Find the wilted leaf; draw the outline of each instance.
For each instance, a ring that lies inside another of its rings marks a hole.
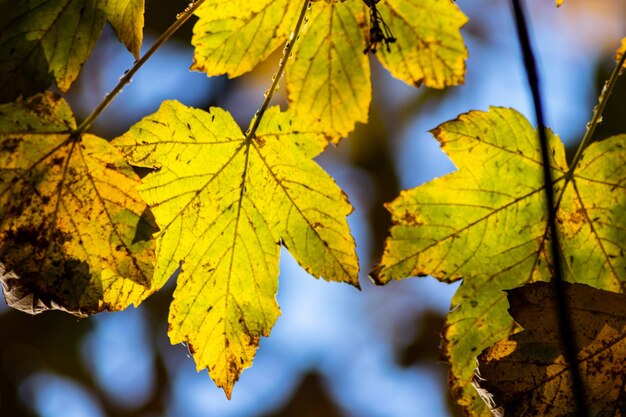
[[[351,209],[346,197],[328,175],[310,159],[325,147],[324,135],[275,108],[269,110],[255,137],[247,140],[228,112],[215,107],[206,112],[171,102],[164,102],[158,112],[144,119],[115,141],[131,163],[158,169],[146,177],[140,192],[153,209],[160,230],[157,243],[156,280],[162,284],[180,265],[181,269],[170,310],[169,333],[172,343],[186,342],[199,370],[208,368],[210,375],[228,396],[243,369],[251,364],[261,336],[267,336],[280,312],[275,298],[277,287],[279,243],[283,243],[306,270],[317,277],[358,285],[358,262],[346,219]]]
[[[557,313],[556,296],[551,284],[541,282],[508,291],[509,313],[523,327],[524,331],[501,340],[478,356],[479,365],[474,382],[498,416],[536,416],[551,417],[574,415],[576,404],[572,389],[570,365],[564,360]],[[596,289],[586,285],[566,283],[565,291],[577,346],[578,367],[586,392],[590,415],[601,417],[623,416],[626,408],[626,295]]]
[[[64,101],[50,92],[24,100],[0,106],[0,264],[0,277],[8,304],[30,313],[37,313],[47,309],[62,309],[80,316],[106,310],[121,310],[132,304],[137,305],[153,291],[152,281],[153,243],[150,238],[153,229],[146,206],[135,189],[140,181],[117,151],[103,139],[87,134],[77,140],[70,132],[76,127],[71,110]]]
[[[435,129],[433,133],[459,170],[402,194],[389,206],[394,222],[380,266],[372,275],[380,283],[415,275],[432,275],[443,281],[465,280],[451,301],[454,308],[448,316],[445,334],[444,353],[450,362],[453,390],[463,406],[477,415],[489,415],[470,384],[476,355],[485,348],[513,332],[517,327],[507,314],[502,289],[514,288],[533,281],[548,280],[551,276],[546,251],[546,221],[541,157],[536,132],[520,114],[511,109],[493,108],[488,112],[473,111]],[[617,136],[588,146],[581,162],[563,194],[558,215],[567,279],[614,291],[622,289],[626,280],[626,262],[624,258],[626,218],[623,214],[626,203],[623,183],[626,179],[624,136]],[[555,136],[549,135],[554,183],[558,195],[562,190],[567,169],[562,143]]]
[[[193,68],[205,71],[210,75],[227,74],[232,77],[240,75],[253,68],[289,39],[297,42],[287,69],[287,89],[292,108],[298,116],[319,124],[328,132],[344,136],[352,130],[356,122],[366,122],[371,98],[370,71],[368,57],[364,52],[370,35],[369,8],[362,0],[330,1],[314,1],[307,17],[308,21],[298,39],[290,39],[302,3],[295,1],[280,0],[244,1],[207,0],[198,11],[199,20],[194,29],[195,58]],[[425,84],[432,87],[441,88],[463,82],[467,53],[459,29],[468,21],[452,0],[381,0],[377,6],[397,39],[391,46],[391,52],[380,51],[381,62],[397,77],[412,85]]]
[[[28,96],[46,89],[54,80],[61,91],[67,91],[78,75],[84,63],[90,55],[102,31],[108,16],[119,37],[137,58],[142,39],[143,15],[143,0],[119,0],[109,1],[83,0],[23,0],[12,2],[6,11],[7,15],[0,25],[0,102],[12,101],[20,95]]]

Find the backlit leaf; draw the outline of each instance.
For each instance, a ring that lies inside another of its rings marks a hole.
[[[465,59],[469,57],[459,30],[468,20],[462,12],[445,1],[399,0],[384,0],[378,8],[393,34],[399,40],[390,46],[390,52],[385,48],[379,48],[379,56],[382,63],[393,75],[409,84],[418,86],[424,83],[429,87],[442,88],[463,83],[465,72]]]
[[[287,71],[288,96],[293,110],[302,118],[306,118],[326,126],[328,130],[336,132],[341,136],[345,136],[354,128],[355,122],[367,123],[371,94],[370,71],[368,57],[362,52],[366,41],[362,27],[367,25],[365,12],[366,8],[362,2],[349,1],[345,3],[336,3],[315,7],[311,13],[309,25],[296,45],[293,60]]]
[[[7,15],[0,24],[0,102],[12,101],[20,95],[28,96],[46,89],[54,80],[61,91],[67,91],[92,51],[108,17],[117,32],[118,36],[137,58],[142,39],[143,15],[143,0],[119,0],[107,1],[87,0],[22,0],[13,2],[2,9]]]
[[[557,314],[556,296],[551,284],[541,282],[508,291],[509,313],[523,327],[524,331],[501,340],[478,356],[479,365],[474,382],[498,416],[533,416],[554,417],[575,414],[576,401],[573,395],[570,366],[564,359]],[[575,324],[578,366],[590,408],[590,415],[601,417],[623,416],[626,405],[626,295],[596,289],[586,285],[566,283],[565,292],[571,321]]]
[[[394,222],[380,266],[373,273],[373,278],[381,283],[414,275],[431,275],[448,282],[464,279],[452,302],[454,308],[448,316],[445,333],[444,352],[450,362],[453,388],[461,404],[476,415],[488,415],[488,411],[470,384],[477,354],[517,328],[507,313],[503,290],[520,286],[533,281],[550,279],[550,262],[546,254],[546,238],[547,226],[541,157],[536,132],[520,114],[510,109],[493,108],[488,112],[473,111],[435,129],[433,133],[459,170],[402,194],[389,206]],[[567,168],[562,144],[555,136],[549,135],[556,194],[563,193],[558,214],[567,279],[614,291],[622,289],[626,280],[626,262],[623,255],[626,239],[621,231],[626,227],[626,219],[622,214],[626,205],[623,183],[626,179],[624,136],[617,136],[588,146],[572,180],[563,191]]]
[[[192,69],[203,71],[211,76],[226,74],[230,77],[235,77],[249,71],[266,58],[286,40],[295,23],[300,5],[298,1],[282,0],[262,0],[258,1],[240,0],[207,0],[195,13],[200,19],[194,27],[192,42],[195,48],[194,61]]]
[[[361,0],[331,1],[312,1],[305,26],[300,34],[286,70],[288,97],[293,110],[298,116],[319,124],[328,132],[345,137],[358,122],[367,123],[371,94],[369,57],[364,53],[370,34],[370,14],[368,6]],[[412,85],[424,84],[438,88],[463,83],[467,53],[459,31],[467,20],[452,0],[381,0],[377,6],[398,40],[390,46],[390,52],[383,51],[378,56],[393,75]],[[289,40],[301,6],[301,2],[284,0],[240,1],[209,0],[198,11],[199,20],[194,29],[195,60],[193,67],[213,75],[227,74],[232,77],[240,75],[252,69],[272,52]]]
[[[87,134],[77,140],[70,134],[75,124],[70,108],[63,100],[50,93],[0,106],[0,277],[8,304],[30,313],[37,313],[47,309],[61,309],[80,316],[107,310],[121,310],[132,304],[137,305],[154,290],[151,283],[154,252],[150,236],[153,230],[147,208],[135,189],[140,181],[117,151],[103,139]]]
[[[198,371],[207,367],[212,378],[230,396],[233,386],[243,369],[251,365],[261,336],[267,336],[280,313],[276,300],[279,248],[281,241],[305,269],[316,277],[358,285],[358,262],[346,219],[351,209],[346,197],[328,175],[309,158],[323,150],[325,138],[321,133],[304,129],[305,125],[275,108],[270,109],[254,138],[247,140],[228,112],[217,108],[206,111],[189,108],[173,101],[163,103],[158,112],[144,119],[115,141],[131,163],[158,169],[145,178],[140,193],[153,209],[158,225],[156,280],[162,284],[180,266],[177,285],[170,309],[169,333],[172,343],[186,343],[196,362]]]
[[[135,59],[139,59],[140,50],[143,37],[144,15],[144,0],[106,0],[104,10],[108,20],[115,30],[118,37],[126,46],[129,51],[134,55]]]

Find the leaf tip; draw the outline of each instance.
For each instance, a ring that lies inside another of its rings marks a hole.
[[[223,386],[221,386],[226,396],[229,401],[233,398],[232,397],[233,384],[227,384]]]

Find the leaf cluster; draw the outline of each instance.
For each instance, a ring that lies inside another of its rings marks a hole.
[[[415,87],[443,88],[463,83],[467,53],[460,30],[468,20],[452,0],[315,1],[261,0],[198,0],[189,6],[146,54],[141,58],[144,0],[24,0],[0,5],[0,150],[0,280],[9,305],[32,314],[55,308],[81,316],[138,305],[176,274],[176,289],[170,306],[168,334],[172,343],[186,343],[199,370],[205,369],[229,397],[242,370],[251,365],[262,335],[267,338],[280,313],[276,298],[280,246],[285,247],[311,276],[358,286],[359,264],[347,217],[353,210],[344,192],[314,160],[330,143],[336,144],[360,123],[367,123],[371,98],[370,63],[375,57],[393,76]],[[516,110],[504,108],[467,112],[431,131],[458,170],[402,194],[387,206],[394,220],[382,259],[370,275],[377,285],[412,276],[431,275],[444,282],[462,281],[445,324],[443,352],[451,367],[451,387],[459,402],[472,417],[491,414],[483,398],[493,407],[517,415],[536,414],[549,394],[565,392],[567,364],[558,356],[559,340],[549,338],[555,319],[536,324],[527,317],[538,317],[537,304],[552,312],[548,283],[554,275],[554,257],[549,248],[548,218],[555,215],[561,239],[560,253],[575,314],[586,333],[580,356],[595,399],[599,379],[588,370],[598,367],[596,346],[617,343],[604,353],[619,363],[623,326],[617,322],[608,332],[597,317],[619,316],[620,294],[625,287],[626,174],[625,134],[590,143],[612,85],[608,86],[575,158],[568,163],[559,136],[549,132],[550,161],[543,162],[535,128]],[[262,104],[245,132],[223,108],[195,109],[170,100],[111,142],[88,133],[92,123],[147,59],[193,14],[197,17],[191,42],[194,47],[193,69],[214,76],[241,77],[282,47],[282,56]],[[137,61],[129,73],[95,111],[79,124],[62,96],[47,89],[54,83],[61,94],[67,92],[95,45],[107,21]],[[500,390],[500,381],[519,371],[504,362],[510,359],[542,365],[526,369],[514,387]],[[609,309],[589,312],[580,306],[590,297],[612,299]],[[288,99],[287,110],[269,104],[283,79]],[[554,213],[545,213],[546,186],[554,190],[558,198]],[[614,391],[602,410],[616,406],[624,392]],[[541,174],[547,162],[555,181],[546,185]],[[616,79],[625,61],[622,45],[612,82]],[[150,172],[141,180],[131,167],[146,167]],[[550,381],[537,393],[538,375]],[[481,361],[480,374],[474,373],[476,357]],[[511,316],[504,290],[509,290]]]

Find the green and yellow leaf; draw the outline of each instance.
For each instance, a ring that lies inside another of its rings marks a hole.
[[[433,133],[459,170],[402,194],[389,206],[394,222],[380,266],[373,273],[374,280],[381,283],[414,275],[432,275],[443,281],[464,280],[452,302],[454,308],[448,316],[445,333],[444,352],[450,362],[453,388],[461,404],[475,415],[488,415],[488,411],[470,384],[477,353],[516,330],[516,325],[507,314],[503,290],[517,287],[534,281],[551,279],[550,260],[546,253],[546,220],[541,157],[536,132],[520,114],[511,109],[493,108],[488,112],[473,111],[435,129]],[[558,216],[567,280],[613,291],[620,290],[626,281],[626,261],[623,255],[626,239],[620,231],[626,228],[626,220],[622,215],[626,202],[623,183],[626,179],[624,136],[616,136],[588,147],[570,182],[565,184],[567,166],[561,141],[549,134],[554,185],[561,198]]]
[[[200,19],[194,27],[192,42],[195,48],[193,69],[206,72],[210,76],[226,74],[230,77],[236,77],[251,70],[284,43],[292,30],[300,7],[297,1],[283,0],[262,0],[258,1],[238,0],[208,0],[195,12]]]
[[[497,410],[500,414],[513,417],[534,416],[553,417],[576,414],[576,400],[573,396],[570,366],[564,358],[555,295],[552,284],[540,282],[507,291],[511,315],[525,330],[502,340],[480,353],[474,383],[493,410]],[[590,415],[602,417],[623,416],[626,390],[626,295],[596,289],[586,285],[565,283],[565,293],[571,321],[576,324],[575,333],[579,374],[586,389],[586,400],[590,407]]]
[[[227,74],[233,78],[250,70],[288,40],[297,42],[286,71],[288,96],[291,106],[298,116],[318,124],[332,134],[346,136],[358,122],[367,122],[371,97],[370,68],[367,56],[364,52],[370,35],[369,9],[362,0],[331,1],[313,1],[307,16],[307,22],[297,39],[289,39],[302,3],[283,0],[254,2],[210,0],[198,10],[199,20],[194,29],[195,62],[192,68],[204,71],[211,75]],[[467,53],[459,31],[467,20],[452,0],[382,0],[376,5],[393,31],[397,41],[391,45],[391,52],[382,52],[379,56],[383,64],[395,76],[412,85],[424,84],[437,88],[463,83]]]
[[[346,218],[351,209],[346,197],[328,175],[310,159],[324,148],[324,133],[303,129],[306,125],[275,108],[270,109],[254,138],[247,139],[228,112],[214,107],[207,112],[186,107],[176,102],[164,102],[157,113],[145,118],[115,142],[132,164],[158,169],[146,177],[140,193],[153,209],[160,231],[157,237],[156,280],[161,284],[180,266],[177,285],[170,309],[169,333],[172,343],[186,342],[199,370],[207,368],[213,380],[230,396],[233,386],[243,369],[251,365],[261,336],[267,336],[280,313],[276,300],[279,248],[281,241],[305,269],[317,277],[358,285],[358,262]]]
[[[119,0],[103,2],[92,0],[26,0],[13,2],[8,6],[4,6],[3,10],[7,15],[0,25],[0,102],[12,101],[20,95],[28,96],[46,89],[54,81],[60,90],[66,92],[77,77],[83,65],[91,53],[101,33],[108,16],[119,37],[137,58],[142,39],[143,15],[143,0]]]
[[[384,0],[378,8],[393,35],[399,40],[390,45],[389,53],[384,47],[379,49],[381,63],[396,77],[411,85],[419,86],[423,83],[432,88],[442,88],[463,83],[465,74],[465,60],[469,57],[459,30],[469,21],[462,12],[447,1],[399,0]]]
[[[367,25],[365,12],[366,6],[360,2],[326,4],[321,7],[315,7],[310,16],[310,22],[295,47],[294,56],[287,72],[288,97],[291,103],[290,108],[301,118],[309,119],[323,126],[330,132],[335,132],[344,138],[353,129],[356,122],[367,123],[371,94],[370,71],[367,55],[363,54],[362,48],[366,41],[361,26]]]
[[[154,257],[153,242],[150,236],[153,231],[147,207],[135,189],[140,181],[117,151],[103,139],[87,134],[77,140],[72,134],[75,124],[71,110],[65,101],[50,93],[0,106],[0,277],[7,302],[14,307],[33,314],[48,309],[60,309],[81,316],[107,310],[121,310],[132,304],[137,305],[153,291],[152,272]]]
[[[125,45],[130,52],[134,55],[135,59],[139,59],[141,45],[143,38],[144,14],[144,0],[107,0],[104,9],[108,20],[114,29],[118,37]]]

